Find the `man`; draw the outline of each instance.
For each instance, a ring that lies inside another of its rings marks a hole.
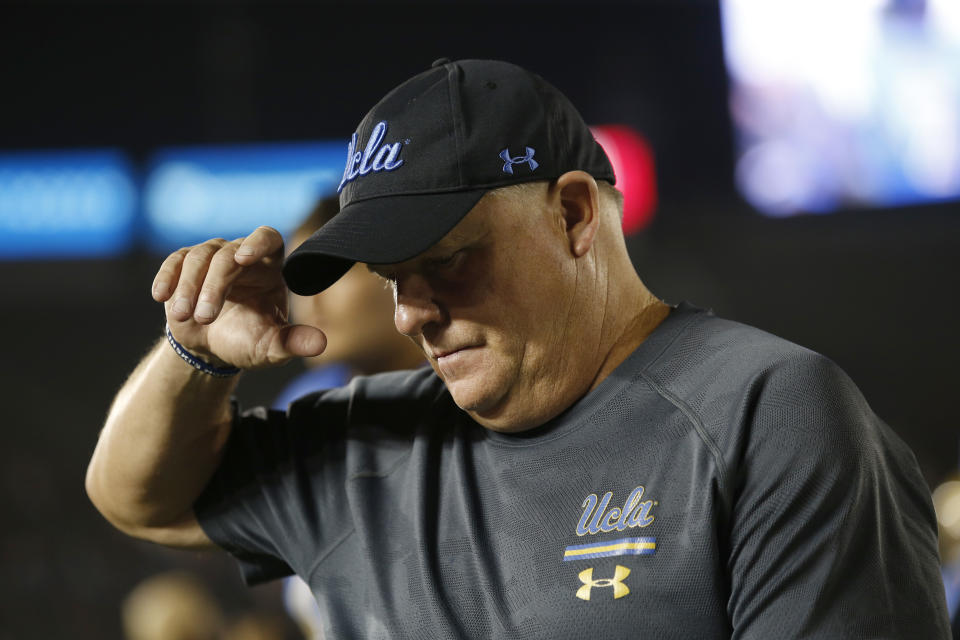
[[[286,258],[277,232],[263,227],[234,242],[214,240],[171,254],[154,280],[154,297],[166,306],[169,345],[160,343],[136,369],[113,403],[88,472],[87,491],[110,522],[131,535],[176,547],[222,547],[235,555],[250,583],[297,572],[315,591],[330,637],[519,638],[637,637],[666,638],[946,638],[948,631],[931,500],[912,453],[871,411],[849,378],[826,358],[759,330],[715,317],[689,304],[667,305],[647,290],[632,266],[619,225],[620,202],[609,163],[569,100],[536,75],[500,61],[441,61],[388,93],[366,116],[351,140],[341,190],[341,214]],[[232,374],[320,353],[326,342],[320,329],[285,322],[285,282],[295,293],[312,294],[333,282],[356,261],[365,262],[394,287],[396,327],[419,345],[433,369],[357,378],[348,387],[306,396],[283,413],[231,408]]]

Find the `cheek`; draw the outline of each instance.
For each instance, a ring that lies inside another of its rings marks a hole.
[[[525,260],[504,275],[505,283],[496,305],[501,325],[505,328],[504,342],[522,371],[528,373],[546,368],[567,348],[565,327],[571,311],[569,304],[571,288],[568,283],[571,277],[570,266],[550,255],[543,255],[540,260]]]

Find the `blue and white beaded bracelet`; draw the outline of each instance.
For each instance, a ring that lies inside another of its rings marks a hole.
[[[236,367],[215,367],[192,354],[174,339],[168,323],[165,328],[166,338],[176,353],[186,362],[199,371],[212,376],[224,378],[234,376],[240,373],[241,369]]]

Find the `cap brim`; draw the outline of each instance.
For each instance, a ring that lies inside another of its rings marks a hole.
[[[470,211],[489,189],[483,188],[456,192],[389,196],[354,202],[347,206],[291,253],[284,263],[282,273],[289,289],[298,295],[313,295],[332,285],[356,262],[376,264],[391,264],[406,261],[427,250],[449,232]]]

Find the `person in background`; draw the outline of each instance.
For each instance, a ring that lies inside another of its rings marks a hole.
[[[141,581],[127,594],[121,605],[122,626],[125,640],[219,640],[225,623],[225,616],[220,605],[210,591],[198,577],[187,571],[172,570],[156,574]]]
[[[321,293],[313,296],[290,295],[290,315],[294,322],[322,327],[329,340],[327,349],[319,355],[302,359],[308,369],[289,382],[274,400],[273,407],[284,411],[290,402],[309,392],[345,385],[354,375],[368,375],[385,371],[417,368],[426,363],[423,354],[415,344],[397,331],[392,321],[393,301],[392,291],[379,276],[373,273],[363,264],[357,263],[335,284]],[[336,194],[320,199],[293,233],[288,246],[292,250],[334,217],[340,209]]]
[[[940,560],[948,613],[950,617],[953,640],[960,640],[960,465],[943,478],[933,492],[932,497],[938,521],[938,536]]]
[[[385,371],[415,368],[426,364],[422,352],[413,342],[397,331],[392,320],[393,298],[391,289],[363,264],[357,263],[335,284],[321,293],[311,296],[290,295],[290,314],[293,322],[323,327],[330,341],[326,350],[320,355],[302,359],[307,368],[284,387],[274,400],[272,408],[285,411],[291,402],[308,393],[346,385],[355,375],[369,375]],[[310,587],[300,576],[291,576],[283,580],[283,600],[285,608],[308,639],[315,640],[322,638],[320,612]],[[293,233],[288,246],[294,249],[333,218],[340,209],[336,194],[320,199]]]
[[[285,625],[280,615],[255,612],[247,612],[230,617],[227,621],[220,640],[286,640],[290,637],[285,634]]]
[[[124,640],[288,640],[287,629],[279,614],[257,611],[229,612],[199,576],[189,570],[171,569],[146,577],[134,586],[121,603],[121,617]]]

